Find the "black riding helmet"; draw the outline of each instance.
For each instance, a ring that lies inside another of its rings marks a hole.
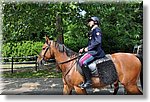
[[[94,23],[99,25],[100,21],[99,18],[94,16],[95,17],[91,17],[86,21],[88,22],[92,21],[90,20],[94,21]]]

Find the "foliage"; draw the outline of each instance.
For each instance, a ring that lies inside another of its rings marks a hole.
[[[86,19],[91,16],[97,16],[101,18],[101,27],[103,34],[103,48],[106,53],[111,53],[120,51],[127,52],[131,52],[134,45],[140,41],[143,37],[143,2],[131,2],[127,3],[123,2],[115,3],[93,2],[89,3],[83,2],[84,3],[75,2],[61,3],[63,2],[57,3],[38,3],[40,2],[32,3],[8,3],[3,3],[3,40],[5,47],[4,46],[3,56],[12,56],[16,55],[20,56],[25,55],[31,55],[36,54],[30,49],[35,48],[31,45],[26,45],[29,47],[24,48],[26,52],[16,53],[18,51],[22,51],[22,49],[19,50],[12,46],[20,46],[11,42],[17,42],[22,41],[28,43],[25,41],[33,41],[31,42],[38,41],[45,42],[41,39],[43,39],[44,35],[47,34],[55,39],[57,38],[57,34],[59,33],[56,29],[56,15],[60,15],[62,19],[62,24],[60,24],[62,28],[64,39],[65,44],[70,48],[75,51],[77,51],[81,48],[87,46],[87,34],[89,30],[86,24]],[[4,51],[9,50],[7,53]],[[85,14],[82,14],[84,10]]]
[[[17,57],[28,56],[32,56],[37,55],[36,51],[39,52],[40,52],[42,47],[43,43],[39,42],[27,41],[23,41],[21,42],[13,43],[9,43],[3,44],[2,55],[4,57]]]

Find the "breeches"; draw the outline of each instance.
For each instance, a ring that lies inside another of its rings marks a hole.
[[[84,65],[86,65],[92,61],[94,60],[94,58],[91,54],[87,53],[86,53],[80,58],[79,63],[81,67]]]

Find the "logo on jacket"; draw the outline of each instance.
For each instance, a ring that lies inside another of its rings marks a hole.
[[[96,35],[100,35],[100,32],[97,32]]]

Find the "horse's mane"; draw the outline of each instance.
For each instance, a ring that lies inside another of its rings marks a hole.
[[[57,42],[55,42],[55,48],[56,48],[61,52],[67,53],[65,54],[69,57],[70,57],[74,55],[77,55],[77,53],[72,50],[68,48],[63,44],[61,44]]]

